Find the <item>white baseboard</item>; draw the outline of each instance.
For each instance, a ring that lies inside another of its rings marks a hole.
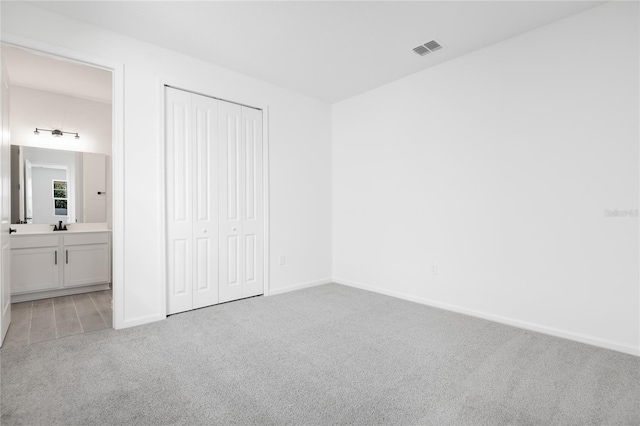
[[[271,296],[288,292],[297,290],[316,286],[326,284],[333,282],[331,278],[326,278],[324,279],[301,283],[279,288],[270,289],[268,295]]]
[[[381,289],[368,285],[340,278],[334,278],[331,282],[402,299],[421,304],[492,321],[528,330],[583,343],[616,351],[636,356],[640,356],[640,347],[637,347],[568,331],[500,316],[444,303],[425,298],[417,297],[398,292],[390,291]]]
[[[15,303],[65,296],[90,292],[108,290],[111,288],[109,283],[105,283],[103,284],[92,285],[73,288],[75,287],[59,289],[35,292],[36,293],[31,293],[11,294],[11,303]]]
[[[114,327],[116,330],[128,328],[166,319],[166,315],[160,314],[153,314],[153,315],[131,319],[122,322],[116,321]],[[280,294],[310,287],[331,283],[332,282],[331,278],[326,278],[324,279],[292,285],[280,288],[272,289],[269,291],[268,296]]]
[[[166,320],[166,315],[162,314],[154,314],[149,316],[135,318],[124,321],[115,321],[113,328],[117,330],[129,328],[138,326],[158,321]]]

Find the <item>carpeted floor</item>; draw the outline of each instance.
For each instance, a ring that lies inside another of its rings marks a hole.
[[[530,332],[347,287],[332,284],[265,298],[254,298],[172,316],[168,320],[121,331],[105,330],[1,351],[1,421],[2,425],[213,424],[398,424],[460,425],[545,424],[572,425],[640,425],[640,358]]]

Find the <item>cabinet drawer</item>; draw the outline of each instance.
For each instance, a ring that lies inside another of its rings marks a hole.
[[[11,239],[11,248],[14,249],[30,248],[47,247],[57,247],[59,243],[59,235],[24,235],[22,236],[13,236]]]
[[[98,244],[105,244],[109,242],[109,234],[105,232],[101,233],[89,233],[65,235],[63,237],[65,246],[77,245]]]

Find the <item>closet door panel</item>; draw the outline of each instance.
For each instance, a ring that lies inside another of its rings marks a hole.
[[[218,197],[217,160],[218,130],[217,126],[218,100],[197,95],[191,95],[193,112],[193,145],[194,149],[193,166],[194,191],[193,228],[194,239],[193,243],[194,257],[193,308],[198,308],[218,303]]]
[[[215,263],[211,262],[212,253],[217,253],[217,241],[211,241],[214,239],[202,237],[204,238],[195,238],[194,243],[194,256],[193,301],[192,308],[195,309],[216,304],[218,303],[217,270],[217,258]]]
[[[243,232],[241,216],[243,205],[243,198],[241,192],[243,185],[243,172],[241,133],[241,106],[219,100],[219,112],[218,116],[219,136],[218,152],[219,162],[219,224],[220,246],[219,259],[219,301],[224,302],[238,299],[243,297],[243,285],[242,263],[243,254],[241,237]]]
[[[168,294],[168,313],[171,314],[192,309],[193,280],[192,276],[193,252],[192,246],[193,236],[193,182],[191,165],[192,157],[192,124],[191,95],[185,92],[166,88],[166,150],[167,168],[166,172],[167,202],[167,238],[168,260],[167,264]]]
[[[262,151],[262,111],[242,106],[241,128],[242,154],[243,163],[242,172],[243,195],[242,210],[243,234],[243,297],[248,297],[263,294],[264,283],[263,278],[263,260],[264,252],[263,227],[263,185],[262,178],[263,174]]]

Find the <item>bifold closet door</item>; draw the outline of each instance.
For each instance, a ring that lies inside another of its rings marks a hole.
[[[219,101],[219,207],[220,230],[219,245],[219,269],[220,273],[219,290],[219,301],[223,302],[263,294],[263,211],[262,146],[262,111],[222,101]]]
[[[217,191],[218,101],[213,99],[166,87],[166,107],[167,223],[168,277],[168,313],[171,314],[218,303],[218,198]]]

